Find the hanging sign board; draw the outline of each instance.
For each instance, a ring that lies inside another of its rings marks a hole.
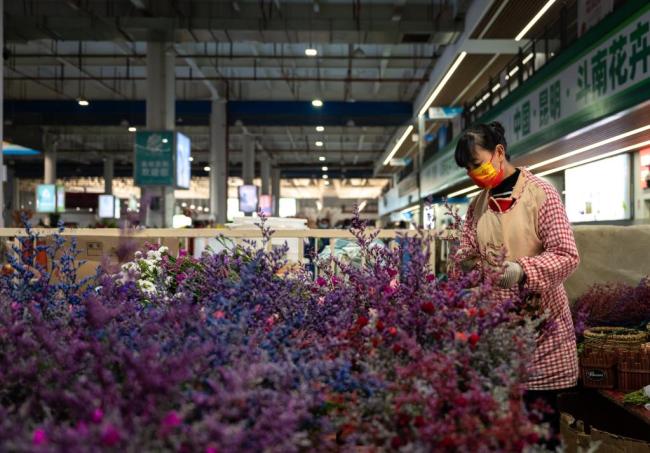
[[[39,184],[36,189],[36,211],[39,213],[52,213],[56,212],[56,186],[53,184]]]
[[[190,160],[191,150],[191,142],[189,137],[181,133],[177,132],[176,135],[176,160],[175,164],[176,170],[176,187],[180,189],[190,189],[191,171],[191,164]]]
[[[139,186],[170,186],[174,185],[174,154],[173,150],[174,142],[174,133],[171,131],[137,131],[135,141],[135,184]]]

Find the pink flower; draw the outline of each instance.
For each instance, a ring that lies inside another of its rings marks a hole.
[[[34,431],[32,440],[34,445],[43,445],[47,443],[47,436],[45,430],[41,428],[39,428]]]
[[[332,276],[331,281],[332,284],[334,285],[338,285],[340,283],[340,279],[338,277],[334,276]]]
[[[323,305],[325,302],[325,298],[321,296],[321,297],[318,298],[318,305]]]
[[[388,275],[392,278],[396,276],[398,272],[397,270],[393,269],[387,269],[387,271]]]
[[[384,294],[388,295],[389,296],[393,295],[396,292],[399,285],[398,281],[396,279],[392,279],[389,283],[388,285],[384,286],[383,290]]]
[[[464,332],[457,332],[456,331],[455,336],[456,341],[463,342],[467,342],[468,340],[468,335]]]
[[[434,274],[430,274],[426,275],[426,281],[429,282],[433,282],[435,279],[436,278]]]
[[[104,414],[101,408],[98,408],[94,410],[91,416],[91,420],[95,423],[100,423],[103,419]]]
[[[104,429],[101,436],[102,443],[107,446],[111,447],[116,445],[121,441],[121,436],[119,432],[116,427],[109,423]]]
[[[217,319],[221,319],[225,317],[225,313],[224,312],[220,310],[215,310],[217,311],[213,312],[213,316]]]
[[[322,287],[323,285],[324,287],[327,283],[326,279],[322,277],[318,277],[316,281],[317,284]]]
[[[218,453],[218,451],[216,447],[208,446],[205,453]]]
[[[183,281],[187,279],[187,274],[186,274],[182,272],[176,275],[176,280],[178,284],[182,283]]]
[[[179,249],[179,258],[182,257],[186,257],[188,255],[188,251],[185,249],[181,249],[183,248]]]
[[[179,426],[182,422],[182,421],[178,414],[174,411],[171,411],[167,413],[162,422],[163,426],[167,428],[173,428]]]

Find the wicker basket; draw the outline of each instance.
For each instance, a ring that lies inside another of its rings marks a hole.
[[[629,351],[639,350],[641,345],[646,341],[646,333],[638,330],[616,327],[596,327],[588,329],[584,332],[585,346],[596,349],[602,349],[608,351],[628,350]]]
[[[615,352],[598,349],[587,349],[580,357],[580,374],[584,387],[595,388],[612,389],[616,387],[616,380],[617,376],[616,371],[617,356]]]
[[[628,352],[619,354],[618,363],[618,389],[625,392],[635,391],[640,389],[647,385],[650,385],[650,352]]]

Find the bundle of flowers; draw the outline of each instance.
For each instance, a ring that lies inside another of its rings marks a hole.
[[[518,451],[535,444],[546,431],[522,405],[522,383],[534,344],[535,325],[522,315],[522,301],[499,302],[493,295],[493,278],[473,272],[437,279],[429,270],[428,236],[401,239],[399,248],[369,246],[374,239],[358,223],[353,227],[364,265],[337,263],[337,272],[324,261],[316,279],[303,268],[292,268],[281,277],[277,272],[286,267],[283,249],[268,251],[249,246],[196,259],[157,248],[142,251],[118,270],[104,269],[91,284],[75,282],[75,248],[66,249],[57,261],[56,249],[48,252],[62,275],[55,284],[44,269],[35,282],[29,255],[17,254],[0,278],[0,451],[166,451],[199,452],[266,451],[271,452],[352,450],[366,447],[374,451]],[[64,243],[57,238],[54,249]]]
[[[619,282],[594,285],[576,301],[572,308],[573,317],[577,335],[581,337],[585,329],[596,326],[609,326],[638,328],[643,329],[650,320],[650,277],[645,277],[638,285],[634,286]]]

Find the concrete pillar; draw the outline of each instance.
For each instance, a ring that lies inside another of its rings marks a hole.
[[[227,201],[228,179],[227,131],[227,103],[223,100],[213,100],[210,121],[210,173],[209,177],[210,187],[210,216],[215,220],[217,224],[225,224],[227,220]]]
[[[44,184],[56,184],[57,175],[56,172],[56,143],[49,143],[43,153],[44,159]]]
[[[281,172],[280,168],[273,168],[271,176],[272,184],[273,208],[273,215],[277,217],[279,214],[279,202],[281,194]]]
[[[248,185],[253,183],[254,178],[255,174],[255,139],[253,135],[248,134],[244,134],[243,138],[242,161],[242,175],[244,183]]]
[[[271,159],[269,153],[263,153],[260,160],[261,174],[261,194],[266,195],[271,194]]]
[[[113,187],[114,169],[114,156],[108,156],[104,158],[104,194],[113,194],[113,190],[112,185]]]
[[[167,41],[151,39],[147,44],[147,92],[146,107],[147,111],[146,124],[148,130],[174,130],[175,126],[175,56],[171,46]],[[159,198],[158,208],[155,212],[144,205],[147,210],[146,221],[147,226],[164,227],[171,227],[175,206],[174,187],[146,187],[142,192],[144,201],[149,200],[155,197]]]
[[[420,115],[418,118],[418,151],[414,169],[417,171],[418,191],[419,208],[418,225],[420,226],[424,226],[424,202],[422,198],[422,169],[424,160],[424,156],[426,144],[425,135],[426,137],[426,123],[424,115]]]

